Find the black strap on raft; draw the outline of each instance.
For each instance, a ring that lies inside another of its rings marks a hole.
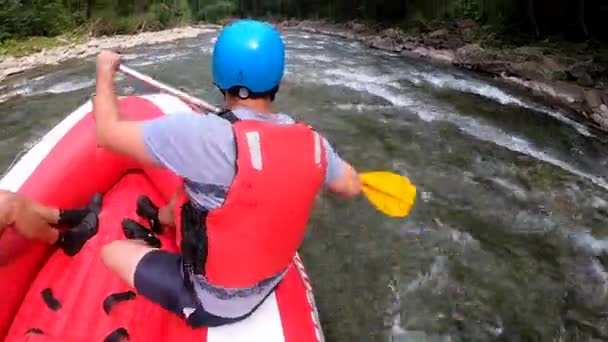
[[[114,293],[106,297],[104,301],[103,302],[103,308],[108,316],[113,306],[118,303],[122,301],[134,300],[136,298],[136,294],[132,291],[129,290],[129,291]]]
[[[37,328],[30,328],[29,330],[28,328],[27,334],[34,334],[43,335],[44,333],[41,329]]]
[[[58,311],[62,306],[58,299],[54,297],[53,293],[51,288],[45,288],[41,293],[43,299],[45,303],[50,309],[54,311]]]
[[[126,329],[121,327],[117,329],[108,335],[104,340],[104,342],[119,342],[123,339],[129,339],[129,335],[127,330]]]

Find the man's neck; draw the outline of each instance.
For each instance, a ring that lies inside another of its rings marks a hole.
[[[243,100],[239,99],[230,104],[229,102],[228,107],[233,110],[240,108],[244,108],[252,110],[260,114],[265,115],[272,115],[276,114],[272,109],[271,102],[265,99],[247,99]]]

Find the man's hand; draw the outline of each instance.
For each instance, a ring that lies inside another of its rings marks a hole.
[[[120,62],[120,55],[114,52],[106,50],[104,50],[98,55],[96,64],[97,72],[97,78],[104,77],[108,77],[111,79],[113,79],[115,73],[119,66]]]

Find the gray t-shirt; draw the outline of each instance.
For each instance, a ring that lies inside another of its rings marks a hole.
[[[210,210],[221,206],[235,175],[236,149],[234,135],[230,122],[216,115],[201,115],[189,113],[164,116],[145,124],[143,131],[143,138],[149,154],[157,163],[171,170],[176,174],[184,178],[185,190],[195,205]],[[210,285],[203,276],[196,276],[197,285],[195,289],[203,305],[208,312],[225,317],[236,317],[247,313],[266,296],[286,273],[282,272],[250,289],[225,289]],[[325,150],[327,165],[325,180],[326,186],[345,173],[345,164],[326,139],[322,138]],[[295,122],[290,116],[281,113],[274,115],[262,115],[250,110],[240,108],[233,111],[238,118],[275,122],[279,124],[291,124]]]

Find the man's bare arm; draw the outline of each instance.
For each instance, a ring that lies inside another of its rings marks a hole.
[[[361,184],[358,173],[351,165],[346,162],[342,162],[345,164],[345,169],[342,175],[336,179],[328,185],[329,190],[344,198],[351,198],[360,194],[361,192]]]

